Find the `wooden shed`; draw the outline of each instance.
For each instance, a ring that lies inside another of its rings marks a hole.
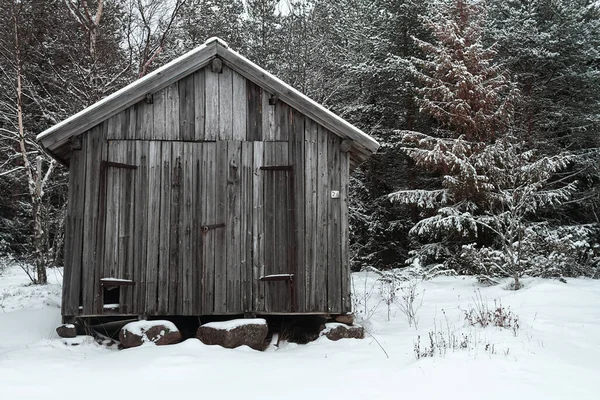
[[[377,141],[229,48],[222,40],[214,39],[40,134],[37,138],[51,155],[70,167],[62,314],[65,319],[106,315],[131,316],[186,316],[252,314],[343,314],[351,311],[348,248],[348,187],[350,170],[378,149]]]

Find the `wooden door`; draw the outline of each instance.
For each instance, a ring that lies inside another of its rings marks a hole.
[[[296,308],[295,283],[294,279],[296,274],[295,227],[295,220],[293,168],[287,161],[287,143],[265,143],[265,157],[264,164],[260,169],[262,181],[262,235],[264,248],[262,273],[260,278],[263,299],[260,303],[259,311],[279,313],[293,312]]]
[[[109,141],[106,159],[101,162],[100,170],[100,202],[98,223],[97,227],[101,245],[98,249],[100,253],[96,256],[99,261],[97,265],[99,282],[96,281],[99,313],[112,313],[127,314],[132,312],[134,308],[133,294],[134,246],[133,240],[134,234],[135,193],[134,188],[138,166],[135,156],[135,143],[120,141]]]

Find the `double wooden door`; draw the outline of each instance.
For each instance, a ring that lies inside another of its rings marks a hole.
[[[295,201],[293,190],[293,166],[289,164],[287,142],[251,142],[241,141],[195,142],[114,140],[109,142],[101,176],[98,233],[104,239],[99,260],[100,278],[130,279],[134,285],[120,288],[119,312],[152,315],[190,315],[231,314],[249,312],[289,312],[294,309],[295,241]]]

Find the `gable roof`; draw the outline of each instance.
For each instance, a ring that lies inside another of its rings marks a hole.
[[[229,48],[225,42],[218,38],[211,38],[202,45],[110,95],[39,134],[36,138],[50,154],[55,154],[56,150],[69,144],[70,138],[78,135],[92,128],[113,115],[143,100],[146,96],[163,88],[206,66],[216,57],[222,58],[223,62],[241,75],[272,93],[278,95],[279,99],[288,104],[342,138],[349,141],[351,155],[355,164],[362,162],[378,149],[379,143],[370,136],[252,62]]]

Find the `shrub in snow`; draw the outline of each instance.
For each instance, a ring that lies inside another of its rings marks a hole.
[[[509,307],[504,307],[499,299],[494,299],[494,305],[491,309],[488,304],[487,300],[482,297],[480,291],[476,291],[475,296],[471,305],[468,310],[464,310],[465,320],[469,325],[483,327],[493,326],[501,328],[511,329],[516,337],[519,327],[519,318],[511,311]]]
[[[122,328],[119,334],[119,339],[123,348],[128,348],[140,346],[144,344],[151,343],[158,345],[165,345],[177,343],[183,338],[177,327],[172,322],[164,320],[156,320],[154,321],[139,321],[128,323]]]
[[[387,319],[390,320],[393,306],[396,306],[405,316],[409,325],[417,328],[418,322],[417,313],[422,305],[424,292],[417,289],[420,279],[420,270],[410,269],[406,271],[397,270],[382,271],[372,267],[367,270],[374,272],[378,277],[376,281],[379,285],[380,302],[376,305],[383,303],[387,306]],[[375,312],[377,305],[371,309],[371,314]],[[372,295],[364,296],[367,299]]]
[[[466,332],[451,326],[444,311],[442,310],[445,320],[438,329],[437,321],[434,325],[434,328],[427,333],[427,337],[422,340],[420,334],[414,343],[413,349],[416,359],[438,356],[445,356],[448,352],[465,351],[482,350],[489,354],[496,354],[496,349],[494,344],[489,342],[485,337],[480,337],[476,331],[470,330]],[[509,350],[508,348],[503,351],[504,355],[508,355]],[[503,323],[500,318],[498,323]]]

